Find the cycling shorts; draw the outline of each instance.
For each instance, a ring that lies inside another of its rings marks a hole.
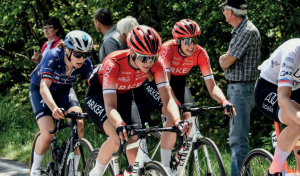
[[[281,110],[279,106],[278,105],[277,92],[278,86],[274,84],[269,82],[263,78],[259,77],[257,81],[255,88],[255,103],[258,109],[265,115],[274,121],[278,122],[283,124],[280,118],[280,114]],[[298,89],[291,92],[291,101],[296,101],[298,104],[300,101],[300,89]]]
[[[61,89],[55,90],[50,90],[50,92],[55,102],[59,108],[63,108],[67,110],[72,107],[77,106],[81,107],[80,106],[80,104],[78,100],[75,92],[71,84]],[[30,85],[29,94],[30,101],[32,109],[34,113],[36,120],[44,116],[52,116],[52,112],[44,101],[40,93],[40,86],[34,85],[36,84],[31,83]]]
[[[185,74],[182,76],[171,76],[170,85],[176,97],[181,104],[190,104],[192,108],[193,107],[195,106],[193,98],[190,90],[187,83]],[[146,79],[144,89],[145,87],[145,91],[146,95],[154,107],[162,113],[162,107],[163,105],[161,99],[159,95],[155,81],[149,82],[148,79]]]
[[[126,124],[131,126],[135,129],[144,128],[144,123],[146,122],[150,122],[150,117],[150,115],[148,115],[149,118],[145,117],[141,118],[136,104],[133,100],[133,94],[132,90],[122,94],[117,94],[117,110],[123,120]],[[90,118],[95,125],[100,129],[104,131],[103,125],[106,120],[108,119],[105,110],[105,105],[102,91],[102,87],[96,86],[89,86],[89,87],[86,94],[85,100],[85,104],[86,110]]]

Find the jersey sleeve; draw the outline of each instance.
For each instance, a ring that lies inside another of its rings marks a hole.
[[[99,71],[100,72],[102,72],[103,76],[102,84],[103,90],[103,94],[110,93],[116,93],[117,81],[120,70],[120,68],[118,64],[113,60],[111,59],[107,59],[103,65],[101,67],[98,72],[98,75],[100,75]]]
[[[206,51],[207,50],[203,50],[203,51],[199,53],[197,60],[199,66],[203,76],[204,80],[212,79],[214,78],[213,75],[210,63],[210,60],[208,55]]]
[[[162,87],[169,86],[169,84],[166,68],[164,65],[164,64],[162,60],[158,60],[160,61],[155,62],[151,68],[151,72],[153,73],[154,77],[157,87],[158,88]]]
[[[162,61],[165,67],[167,72],[170,72],[171,65],[171,61],[173,56],[173,54],[171,46],[167,45],[166,45],[164,46],[163,46],[161,51],[160,54],[159,61],[160,59],[161,63]]]
[[[278,87],[288,86],[289,87],[293,87],[293,73],[295,73],[297,71],[298,67],[297,68],[298,63],[297,63],[299,59],[297,59],[295,53],[291,52],[287,52],[282,55],[282,60],[279,73],[278,82]]]
[[[56,50],[50,50],[45,56],[45,58],[43,58],[42,68],[41,75],[41,80],[46,79],[51,80],[52,82],[54,70],[58,63],[58,54]]]
[[[87,80],[88,79],[89,79],[93,71],[93,65],[90,59],[91,58],[87,58],[85,62],[86,64],[85,71],[84,69],[84,74]]]

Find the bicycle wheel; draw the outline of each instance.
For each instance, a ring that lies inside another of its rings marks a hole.
[[[47,168],[48,163],[53,162],[53,158],[51,145],[49,145],[49,147],[45,154],[41,163],[41,168],[42,170],[46,170]],[[30,156],[29,169],[29,175],[31,172],[31,167],[33,163],[33,159],[35,148],[36,142],[38,138],[41,134],[40,130],[35,136],[32,144]]]
[[[240,171],[239,176],[261,175],[265,175],[272,162],[273,158],[273,157],[268,151],[264,149],[259,148],[253,150],[248,153],[244,160]]]
[[[198,175],[206,175],[221,176],[225,176],[225,171],[222,159],[220,153],[218,149],[212,140],[208,138],[203,138],[198,140],[195,146],[195,149],[191,151],[191,155],[189,161],[189,176]],[[195,156],[194,152],[196,151],[198,156]]]
[[[85,171],[86,162],[90,153],[91,153],[93,149],[91,145],[87,140],[83,138],[79,138],[79,139],[74,140],[74,151],[77,149],[79,149],[80,153],[80,157],[79,162],[77,166],[77,172],[79,172],[82,176],[86,176]],[[68,176],[69,174],[71,161],[70,163],[70,155],[71,157],[70,152],[71,151],[69,148],[67,155],[67,160],[65,161],[64,170],[64,176]],[[75,168],[75,165],[74,166]]]
[[[99,151],[99,149],[96,149],[92,151],[89,156],[87,162],[85,170],[85,174],[88,176],[90,172],[94,167],[96,165],[96,161]],[[104,174],[104,176],[114,176],[113,168],[111,163],[110,162]]]
[[[156,161],[152,161],[152,162],[147,163],[145,167],[144,166],[145,175],[161,176],[167,176],[169,175],[165,169],[162,164]]]

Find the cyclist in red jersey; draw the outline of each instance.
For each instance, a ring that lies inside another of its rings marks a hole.
[[[146,119],[140,118],[135,104],[132,104],[133,95],[131,90],[142,85],[146,78],[150,79],[154,78],[163,103],[163,111],[170,121],[175,122],[175,125],[185,133],[188,128],[188,124],[181,122],[178,108],[172,96],[171,89],[169,85],[167,74],[163,62],[155,62],[159,54],[161,47],[161,40],[159,35],[154,29],[143,25],[133,27],[127,37],[127,43],[130,49],[122,50],[113,52],[104,59],[103,64],[98,66],[94,71],[90,79],[90,84],[85,99],[86,109],[89,116],[96,126],[104,131],[109,137],[103,144],[100,149],[95,167],[89,174],[93,176],[98,175],[102,176],[107,164],[112,159],[112,153],[118,149],[120,141],[128,140],[126,130],[126,125],[132,125],[133,128],[141,128]],[[134,160],[137,152],[137,148],[126,151],[130,166],[134,164]],[[129,143],[138,140],[131,137]],[[129,168],[125,169],[130,172]],[[174,141],[172,148],[176,142]]]
[[[216,84],[214,80],[209,58],[207,53],[205,49],[197,44],[198,42],[198,38],[201,33],[199,25],[195,22],[191,20],[187,19],[183,19],[176,23],[172,31],[173,37],[175,39],[163,43],[162,48],[160,55],[159,61],[165,65],[172,90],[173,97],[178,105],[185,103],[186,105],[188,103],[194,106],[194,102],[190,91],[186,82],[186,77],[185,75],[189,72],[191,68],[197,65],[199,66],[203,76],[206,85],[212,98],[219,102],[224,106],[230,103],[225,97],[222,91]],[[153,96],[153,92],[157,91],[156,90],[156,86],[150,83],[145,83],[145,91],[147,96],[156,108],[161,111],[162,106],[159,98]],[[169,159],[171,155],[171,150],[164,150],[170,147],[162,145],[161,151],[162,157],[162,161],[163,165],[167,168],[168,172],[171,172],[170,169]],[[187,112],[183,114],[183,119],[187,119],[191,118],[191,113]],[[225,113],[229,115],[229,113],[225,109]],[[233,110],[235,114],[235,110],[233,109]]]

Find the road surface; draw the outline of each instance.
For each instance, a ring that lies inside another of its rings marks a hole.
[[[9,160],[1,158],[0,159],[0,176],[29,176],[29,173],[28,164],[23,163],[16,161]]]

